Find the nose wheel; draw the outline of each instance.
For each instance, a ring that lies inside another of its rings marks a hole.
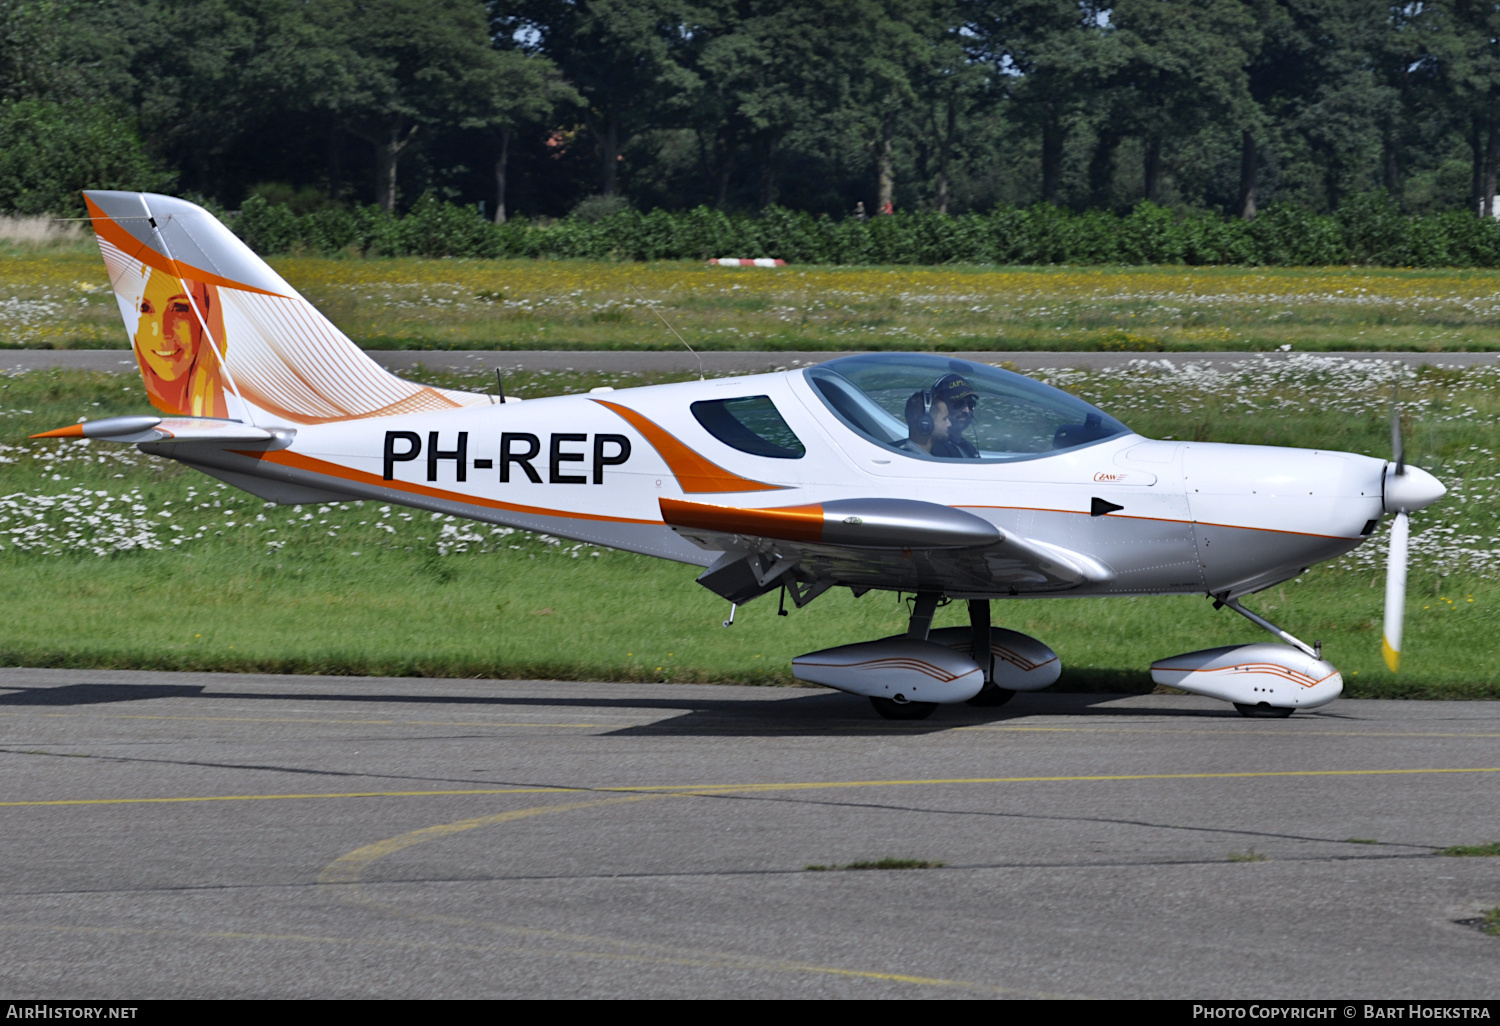
[[[1241,716],[1248,718],[1287,718],[1296,710],[1292,707],[1277,707],[1263,702],[1258,704],[1234,703],[1234,706]]]

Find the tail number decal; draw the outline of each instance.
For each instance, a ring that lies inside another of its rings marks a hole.
[[[585,433],[551,433],[547,450],[547,482],[555,484],[588,484],[591,477],[582,473],[570,473],[576,469],[567,464],[587,462],[590,436]],[[514,467],[532,483],[541,484],[544,480],[534,463],[542,454],[542,442],[538,435],[525,432],[503,432],[499,447],[499,482],[510,484]],[[431,431],[426,442],[426,481],[437,482],[439,462],[454,462],[456,481],[467,481],[469,432],[458,431],[456,445],[450,449],[440,448],[440,432]],[[592,484],[603,485],[605,467],[623,465],[631,456],[631,443],[625,436],[617,434],[597,434],[592,436]],[[424,446],[420,434],[410,431],[386,431],[383,455],[383,480],[394,480],[396,463],[415,461],[423,454]],[[472,461],[474,469],[493,469],[496,460],[477,458]]]

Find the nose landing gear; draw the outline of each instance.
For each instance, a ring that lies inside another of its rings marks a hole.
[[[1216,608],[1226,606],[1277,636],[1284,644],[1265,642],[1215,648],[1168,657],[1151,664],[1152,679],[1156,683],[1229,702],[1245,718],[1286,718],[1299,709],[1314,709],[1333,701],[1342,691],[1342,677],[1336,667],[1321,658],[1321,642],[1309,645],[1240,605],[1238,601],[1224,596],[1215,599]]]
[[[1261,702],[1256,704],[1242,703],[1234,703],[1235,708],[1241,716],[1248,718],[1288,718],[1296,709],[1292,707],[1275,707],[1266,702]]]
[[[916,721],[927,718],[936,710],[938,703],[905,701],[904,696],[898,695],[893,699],[874,696],[869,697],[872,706],[881,717],[890,720]]]

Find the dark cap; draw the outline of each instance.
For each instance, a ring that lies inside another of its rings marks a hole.
[[[978,394],[963,376],[955,373],[950,373],[938,379],[932,389],[933,401],[941,401],[950,404],[955,400],[966,398],[978,399]]]

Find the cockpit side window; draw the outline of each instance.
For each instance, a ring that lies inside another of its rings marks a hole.
[[[900,418],[894,416],[873,401],[850,382],[836,375],[814,376],[813,383],[822,398],[848,422],[866,435],[885,444],[897,444],[906,436],[907,432]]]
[[[987,365],[929,354],[871,354],[837,359],[807,370],[804,374],[818,396],[844,425],[879,445],[912,458],[971,462],[1033,459],[1130,433],[1125,425],[1073,395],[1030,378]]]
[[[721,400],[707,400],[691,404],[691,412],[700,425],[718,440],[742,452],[771,458],[796,459],[803,457],[806,451],[803,444],[782,417],[769,397],[762,395]]]

